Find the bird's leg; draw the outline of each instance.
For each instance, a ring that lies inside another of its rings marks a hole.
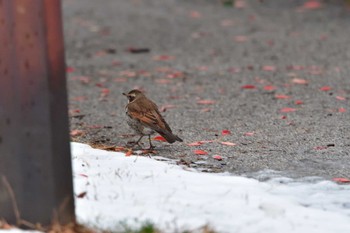
[[[149,150],[151,150],[155,148],[156,147],[152,145],[151,140],[151,135],[148,135],[149,142],[150,148],[149,146]]]
[[[131,147],[135,147],[133,146],[137,145],[142,148],[142,147],[139,143],[143,137],[143,134],[136,142],[132,141],[128,142],[128,143]]]
[[[144,136],[143,135],[135,142],[135,146],[136,144],[139,145],[142,149],[142,147],[139,143]]]

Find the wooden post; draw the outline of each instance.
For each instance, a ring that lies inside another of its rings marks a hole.
[[[47,225],[56,220],[63,224],[75,221],[71,163],[69,137],[63,39],[60,0],[0,0],[0,217],[11,223],[21,224],[22,220]]]

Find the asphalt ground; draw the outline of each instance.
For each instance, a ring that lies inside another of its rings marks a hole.
[[[270,169],[292,177],[319,176],[326,178],[350,177],[350,48],[350,11],[343,1],[321,1],[321,5],[304,1],[281,0],[249,1],[236,1],[235,6],[218,1],[192,0],[129,0],[63,0],[70,112],[70,124],[72,132],[72,140],[96,145],[124,147],[129,140],[136,139],[126,123],[125,112],[126,98],[121,94],[135,88],[143,89],[149,98],[157,103],[174,133],[183,138],[185,142],[171,144],[155,141],[156,155],[175,159],[180,163],[209,172],[229,172],[248,175],[261,170]],[[204,150],[207,155],[198,155],[195,150]],[[214,159],[214,155],[220,155],[222,160]],[[195,142],[200,146],[188,146]],[[146,139],[143,146],[148,146]]]

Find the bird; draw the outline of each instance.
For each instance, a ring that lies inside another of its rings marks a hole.
[[[171,129],[160,113],[158,107],[153,101],[146,97],[144,93],[137,89],[133,89],[127,93],[121,93],[128,98],[128,103],[125,108],[127,117],[127,121],[128,125],[132,128],[137,135],[140,135],[140,138],[134,143],[138,145],[140,141],[144,136],[148,136],[149,144],[149,149],[153,149],[154,147],[151,142],[151,135],[156,132],[162,136],[168,143],[173,143],[177,141],[182,142],[184,141],[181,138],[174,134],[173,134]]]

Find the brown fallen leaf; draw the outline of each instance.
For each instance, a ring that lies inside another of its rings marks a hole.
[[[217,101],[213,100],[205,99],[207,100],[199,100],[198,99],[197,104],[204,105],[210,105],[215,103]]]
[[[81,136],[85,134],[85,131],[81,130],[72,130],[71,129],[70,136],[74,137]]]
[[[84,198],[86,196],[87,192],[85,191],[83,192],[82,192],[76,196],[78,197],[76,198]]]
[[[225,141],[227,142],[223,141],[218,142],[223,145],[232,146],[236,146],[236,144],[231,142],[229,142]]]
[[[293,80],[292,78],[292,83],[299,84],[304,84],[302,85],[308,84],[308,81],[304,79],[298,78],[294,78]]]
[[[277,99],[288,99],[291,97],[283,94],[276,94],[274,97]]]
[[[131,149],[127,151],[125,155],[127,157],[131,156],[133,152]]]
[[[197,142],[193,142],[186,145],[191,146],[199,146],[203,144],[205,144],[199,141]]]

